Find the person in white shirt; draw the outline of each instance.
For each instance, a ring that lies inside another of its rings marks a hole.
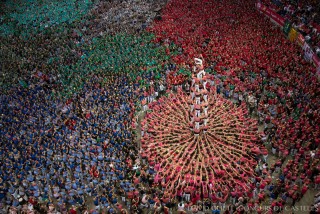
[[[194,109],[194,105],[192,103],[190,106],[190,112],[192,113]]]
[[[241,104],[243,100],[243,96],[242,93],[239,93],[239,98],[238,96],[239,104]]]
[[[165,86],[161,83],[159,87],[159,91],[161,95],[162,94],[165,92]]]
[[[185,208],[184,202],[183,204],[182,202],[178,204],[178,212],[183,212],[184,210],[184,206]]]
[[[203,97],[206,103],[207,101],[208,103],[208,95],[204,94],[206,95],[203,95]]]
[[[314,151],[310,151],[310,155],[313,160],[315,156],[315,152]]]
[[[148,197],[145,193],[142,197],[141,203],[141,207],[146,208],[148,208],[149,204],[148,206]]]
[[[200,129],[200,123],[198,122],[195,123],[195,128],[198,129]]]
[[[196,117],[200,117],[201,115],[201,114],[200,110],[196,110]]]
[[[197,74],[197,78],[201,81],[205,75],[205,71],[203,70],[202,70]]]
[[[196,92],[199,92],[199,85],[197,84],[196,83],[195,88]]]
[[[208,107],[206,107],[205,106],[204,111],[205,116],[208,116]]]
[[[190,90],[190,86],[188,82],[187,81],[185,85],[185,89],[188,93]]]
[[[201,104],[200,97],[196,97],[196,104],[199,105]]]

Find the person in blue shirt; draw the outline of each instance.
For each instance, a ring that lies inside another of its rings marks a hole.
[[[93,201],[93,202],[95,206],[96,210],[99,210],[100,208],[99,204],[100,206],[100,201],[99,197],[95,197]]]

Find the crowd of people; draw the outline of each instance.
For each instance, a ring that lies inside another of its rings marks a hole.
[[[219,213],[220,209],[227,213],[242,213],[249,207],[259,211],[260,204],[269,204],[275,212],[281,207],[296,204],[309,189],[319,189],[320,184],[319,83],[313,66],[304,61],[300,47],[286,40],[282,32],[269,21],[260,21],[264,18],[255,10],[254,1],[190,1],[172,0],[163,8],[161,16],[148,27],[158,13],[149,13],[150,1],[134,1],[135,10],[109,10],[116,7],[116,1],[98,3],[102,7],[94,7],[88,15],[74,20],[70,23],[50,24],[42,34],[39,30],[28,42],[18,34],[7,35],[1,34],[1,79],[0,114],[1,160],[0,205],[3,213],[83,213],[87,212],[138,213],[148,210],[160,213],[175,210],[179,212],[204,210]],[[241,188],[221,189],[205,196],[202,192],[194,192],[192,188],[177,187],[175,193],[166,191],[166,183],[170,177],[160,179],[157,175],[159,164],[156,159],[149,162],[140,151],[135,140],[135,129],[139,127],[136,112],[142,109],[147,111],[151,102],[182,84],[184,89],[190,87],[186,83],[188,71],[193,65],[193,58],[200,54],[204,57],[206,71],[213,75],[212,85],[216,89],[211,91],[241,106],[247,104],[250,116],[257,117],[263,128],[261,142],[277,160],[271,164],[265,154],[257,155],[255,175],[250,177],[250,191],[244,192]],[[119,26],[124,18],[119,11],[136,11],[141,6],[146,12],[136,18],[143,24],[130,23]],[[118,13],[119,17],[113,19],[109,26],[105,17]],[[152,35],[141,31],[146,28]],[[316,196],[315,209],[318,201]]]
[[[205,193],[214,192],[228,188],[233,185],[237,185],[244,191],[248,190],[247,184],[247,179],[255,174],[254,170],[257,164],[257,159],[251,156],[260,156],[262,153],[267,156],[267,150],[261,145],[259,146],[257,140],[257,120],[246,118],[248,111],[244,103],[238,107],[231,102],[220,96],[213,94],[205,95],[207,102],[193,97],[203,103],[193,104],[192,95],[189,95],[179,87],[177,94],[169,94],[168,97],[161,97],[147,107],[153,112],[147,113],[141,124],[142,140],[141,138],[142,150],[142,157],[156,165],[155,184],[165,182],[161,180],[165,178],[166,190],[172,197],[179,185],[182,190],[186,186],[193,187],[196,191]],[[201,120],[206,114],[209,118]],[[192,119],[194,114],[197,119]],[[221,150],[222,146],[225,150]]]
[[[1,134],[2,138],[1,145],[1,157],[3,161],[1,168],[1,201],[6,205],[11,205],[11,210],[19,209],[26,211],[19,205],[28,202],[35,205],[36,201],[56,203],[60,212],[66,211],[66,204],[81,206],[87,204],[84,195],[100,198],[97,205],[101,209],[105,208],[112,209],[112,205],[116,204],[121,190],[123,195],[135,188],[131,180],[129,163],[134,163],[137,158],[131,127],[132,120],[135,110],[134,104],[137,97],[135,92],[136,86],[129,83],[126,77],[107,75],[108,80],[102,88],[100,84],[102,77],[92,76],[86,84],[82,92],[66,102],[54,99],[48,94],[48,90],[42,86],[26,89],[10,90],[7,95],[1,95]]]
[[[68,19],[70,23],[56,23],[34,32],[26,32],[31,40],[26,40],[23,33],[1,32],[1,67],[2,71],[1,84],[1,159],[6,161],[1,162],[1,213],[30,213],[37,212],[62,213],[75,211],[76,207],[83,212],[92,202],[96,211],[104,210],[115,214],[120,210],[115,205],[120,198],[136,189],[132,182],[131,167],[135,162],[138,153],[134,143],[134,133],[131,122],[140,101],[144,95],[140,88],[147,87],[151,78],[160,78],[160,71],[165,63],[165,49],[151,42],[152,34],[137,34],[142,28],[136,24],[120,29],[110,20],[107,26],[98,25],[110,9],[110,14],[119,13],[120,17],[130,21],[131,17],[121,13],[122,6],[117,8],[116,2],[99,2],[98,7],[93,9],[87,16],[74,20]],[[143,1],[136,5],[133,0],[136,8],[135,13],[140,22],[152,20],[156,14],[151,8],[155,6]],[[32,4],[24,10],[27,15],[39,5]],[[49,4],[50,10],[65,10],[55,5]],[[2,6],[14,14],[6,1]],[[49,8],[44,1],[39,12],[41,16],[42,7]],[[125,35],[126,32],[133,32],[135,36]],[[110,47],[115,49],[110,57]],[[6,24],[8,20],[2,20],[2,24]],[[16,10],[23,10],[16,5]],[[40,23],[34,22],[35,28]],[[145,8],[142,12],[138,8]],[[110,31],[105,31],[106,26]],[[106,9],[99,12],[101,8]]]
[[[177,63],[186,62],[201,53],[205,59],[208,59],[208,72],[212,72],[217,80],[217,92],[237,103],[246,102],[251,113],[256,114],[263,125],[263,141],[270,147],[270,151],[278,158],[277,162],[267,167],[272,173],[277,169],[279,180],[268,185],[278,188],[268,190],[260,195],[262,201],[266,197],[272,197],[274,204],[291,201],[294,205],[305,194],[307,189],[315,187],[319,181],[319,128],[318,124],[319,118],[319,102],[317,97],[319,83],[313,65],[307,64],[302,58],[303,54],[300,47],[287,41],[280,29],[276,27],[270,22],[261,22],[262,17],[255,10],[252,2],[244,2],[241,6],[234,1],[221,2],[207,7],[208,1],[187,2],[171,1],[167,5],[161,21],[157,21],[149,30],[156,33],[158,41],[167,40],[172,41],[183,48],[183,54],[175,57]],[[287,162],[288,155],[293,159]]]
[[[271,8],[287,20],[290,21],[291,25],[301,33],[309,44],[313,47],[319,57],[320,55],[320,14],[319,10],[320,6],[319,2],[315,1],[307,1],[309,0],[301,1],[287,1],[275,0],[271,1],[263,0],[262,2],[266,4],[270,8]]]
[[[137,1],[131,0],[121,4],[117,1],[99,1],[92,5],[92,9],[83,16],[65,21],[61,21],[61,17],[55,13],[59,17],[55,17],[59,22],[48,26],[45,30],[26,32],[27,37],[22,36],[19,27],[15,28],[16,33],[0,31],[2,48],[1,49],[1,68],[3,71],[0,76],[0,86],[7,88],[19,83],[21,81],[36,83],[40,81],[44,81],[54,86],[55,91],[61,93],[61,88],[65,89],[61,96],[68,96],[81,88],[85,80],[86,73],[95,72],[101,72],[102,69],[112,69],[120,66],[123,73],[129,71],[129,63],[136,64],[135,68],[140,66],[144,69],[148,68],[147,62],[152,61],[150,58],[154,58],[154,62],[160,61],[164,64],[164,48],[160,46],[159,50],[155,50],[155,44],[151,43],[152,36],[149,35],[141,36],[143,28],[157,15],[156,9],[162,5],[165,1],[153,1],[152,5],[147,1]],[[5,18],[10,17],[11,13],[17,13],[10,7],[19,8],[19,4],[9,1],[0,4],[4,18],[1,22],[1,27],[12,24],[10,19]],[[35,11],[37,5],[40,14],[44,6],[49,3],[44,1],[43,4],[24,4],[21,6],[27,14],[26,16],[33,16],[31,11]],[[123,43],[117,46],[113,58],[118,62],[117,66],[108,56],[110,50],[105,50],[113,44]],[[109,59],[101,65],[101,60],[97,62],[93,59],[89,61],[89,55],[96,55],[98,50],[101,58],[105,57]],[[132,58],[138,57],[138,55],[144,59],[132,61]],[[78,70],[76,74],[80,73],[81,77],[73,74],[72,70]],[[91,66],[85,69],[80,68],[88,63]],[[119,21],[129,23],[125,25],[119,25]],[[113,17],[119,15],[118,19],[111,19],[108,17]],[[75,82],[70,83],[70,79],[74,79],[77,78]],[[139,43],[147,44],[142,48]],[[100,65],[99,69],[91,64]],[[35,21],[34,25],[37,27],[39,23]],[[97,46],[105,42],[103,47]],[[134,16],[138,21],[132,21]],[[119,34],[119,36],[112,38],[112,36]],[[142,69],[141,73],[147,72]],[[32,77],[39,78],[31,80]],[[131,8],[135,4],[135,9]],[[128,62],[126,58],[130,58]],[[130,72],[135,74],[138,72]]]

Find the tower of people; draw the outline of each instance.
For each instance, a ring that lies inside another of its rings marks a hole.
[[[242,191],[249,191],[248,178],[254,176],[257,163],[252,154],[260,152],[260,146],[256,144],[258,138],[256,129],[258,120],[246,117],[248,111],[245,105],[238,106],[222,96],[217,96],[212,85],[211,78],[204,70],[203,60],[199,58],[194,58],[195,65],[193,69],[192,82],[190,85],[190,94],[186,91],[178,90],[160,98],[156,102],[150,103],[150,109],[141,122],[141,128],[147,132],[142,134],[141,143],[142,153],[149,161],[153,161],[157,166],[155,178],[155,184],[164,178],[170,178],[166,184],[169,191],[174,191],[178,184],[192,186],[198,192],[208,193],[208,184],[214,184],[214,191],[232,188],[235,183],[241,186]]]
[[[208,107],[209,103],[208,96],[208,92],[206,87],[207,83],[207,76],[204,70],[203,62],[200,58],[195,58],[195,65],[193,69],[192,82],[190,89],[191,89],[190,98],[190,127],[193,131],[196,136],[202,133],[205,134],[208,128],[207,124],[208,122]]]

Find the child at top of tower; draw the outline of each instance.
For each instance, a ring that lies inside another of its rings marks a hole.
[[[201,81],[202,81],[204,76],[205,76],[205,73],[203,65],[203,61],[201,59],[197,58],[195,58],[195,65],[196,63],[194,70],[196,74],[197,72],[197,78]]]

